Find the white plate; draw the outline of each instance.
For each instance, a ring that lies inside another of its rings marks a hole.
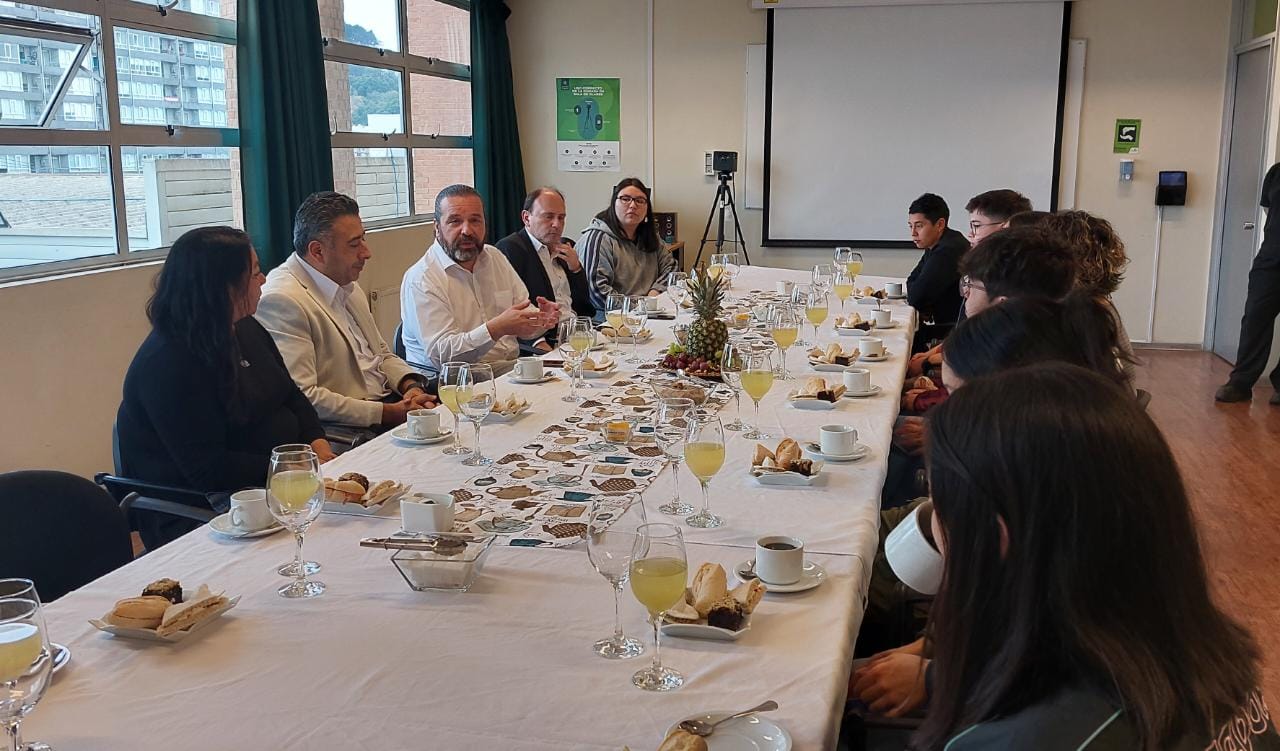
[[[721,641],[736,641],[750,629],[750,616],[748,616],[740,630],[736,631],[697,623],[693,624],[687,623],[663,622],[660,629],[664,636]]]
[[[485,418],[484,423],[507,423],[512,422],[531,412],[531,405],[528,405],[516,413],[502,413],[492,412]]]
[[[583,379],[600,379],[609,377],[615,374],[618,369],[616,362],[615,362],[607,368],[599,371],[599,369],[590,371],[584,370],[581,375]]]
[[[791,406],[796,409],[819,411],[829,411],[836,408],[835,403],[814,397],[809,398],[791,397],[787,399]]]
[[[873,323],[873,328],[878,329],[893,329],[899,327],[899,322],[895,320],[891,320],[888,324],[881,326]]]
[[[403,425],[391,431],[391,434],[394,439],[413,445],[429,445],[441,442],[452,437],[454,431],[447,429],[442,429],[438,435],[428,438],[421,438],[410,435],[408,425]]]
[[[63,645],[55,643],[51,643],[52,657],[53,660],[52,673],[55,674],[64,667],[71,660],[71,651]]]
[[[704,739],[709,751],[790,751],[792,747],[792,738],[785,729],[763,715],[752,715],[747,717],[732,720],[716,728],[713,735]],[[692,719],[712,722],[731,715],[734,711],[715,711],[691,715],[680,720]],[[668,730],[668,734],[678,728],[678,722]]]
[[[544,383],[559,378],[553,372],[545,372],[543,377],[536,379],[527,379],[517,378],[514,373],[509,374],[509,379],[514,383],[525,385],[534,385]]]
[[[865,354],[860,355],[859,361],[868,362],[882,362],[888,359],[893,354],[887,350],[881,355],[877,356],[873,356]]]
[[[900,295],[888,295],[886,292],[886,299],[893,300],[903,300],[907,298],[907,296],[905,293]]]
[[[104,620],[92,619],[88,621],[97,628],[115,636],[130,638],[148,641],[176,643],[199,631],[215,621],[224,613],[234,607],[238,602],[241,596],[236,596],[187,629],[170,634],[162,637],[153,629],[119,627],[105,622]]]
[[[820,475],[824,462],[820,461],[814,461],[811,474],[807,476],[794,471],[776,472],[778,471],[757,473],[753,471],[751,473],[759,484],[769,486],[786,486],[795,487],[812,485]]]
[[[830,363],[825,363],[810,361],[811,367],[817,372],[842,372],[849,366]]]
[[[839,327],[835,329],[838,335],[844,336],[861,337],[870,335],[870,331],[855,328]]]
[[[237,539],[250,539],[274,534],[284,529],[283,525],[273,520],[273,524],[261,530],[251,531],[240,531],[231,525],[229,512],[216,517],[209,522],[210,529],[221,536]]]
[[[760,580],[765,587],[767,593],[775,593],[782,594],[806,591],[817,587],[828,577],[825,569],[819,564],[813,561],[806,561],[803,567],[801,579],[787,585],[773,584]],[[734,567],[733,572],[738,581],[746,581],[753,577],[754,562],[751,558]]]
[[[870,448],[862,443],[856,443],[854,453],[843,455],[830,455],[822,453],[817,443],[809,441],[802,441],[800,444],[802,449],[807,453],[815,457],[828,461],[841,462],[856,461],[865,457],[870,454]]]
[[[873,384],[869,390],[862,392],[857,392],[847,391],[842,396],[842,398],[864,398],[873,396],[880,393],[882,390],[881,386]]]
[[[885,301],[873,296],[858,297],[857,304],[870,306],[875,305],[878,303],[882,303]]]
[[[341,503],[329,501],[325,501],[322,511],[326,513],[359,516],[383,516],[390,515],[379,513],[385,510],[389,511],[394,506],[398,508],[399,499],[410,491],[410,486],[402,483],[400,490],[376,505],[366,506],[359,503]]]

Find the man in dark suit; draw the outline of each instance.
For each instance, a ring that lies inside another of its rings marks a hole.
[[[561,320],[573,316],[595,317],[595,310],[589,298],[586,274],[576,251],[569,240],[563,237],[566,213],[565,200],[557,189],[550,187],[538,187],[526,196],[522,213],[523,228],[497,241],[496,246],[507,258],[527,287],[531,302],[540,297],[555,302],[560,309]],[[540,338],[520,341],[522,350],[547,353],[557,344],[553,329]]]
[[[960,260],[971,245],[964,235],[948,227],[950,214],[947,203],[939,196],[927,192],[912,202],[908,210],[909,226],[913,243],[924,252],[918,263],[907,279],[907,301],[920,314],[921,324],[917,330],[913,353],[928,348],[930,340],[943,338],[955,324],[963,302],[959,289],[960,275],[958,268]]]

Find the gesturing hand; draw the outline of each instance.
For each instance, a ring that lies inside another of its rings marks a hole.
[[[522,338],[529,338],[543,331],[548,327],[543,325],[543,314],[541,310],[531,305],[527,299],[513,305],[486,323],[491,335],[495,340],[504,336],[512,335]]]
[[[917,655],[895,652],[885,652],[877,655],[855,672],[852,677],[851,693],[864,703],[874,712],[890,717],[901,717],[914,711],[924,703],[926,696],[924,672],[929,661]]]

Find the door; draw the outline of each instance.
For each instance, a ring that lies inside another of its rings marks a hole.
[[[1244,309],[1249,271],[1262,229],[1259,190],[1262,178],[1271,49],[1269,44],[1237,55],[1234,101],[1230,134],[1216,305],[1212,350],[1232,364],[1236,361],[1239,344],[1240,324]]]

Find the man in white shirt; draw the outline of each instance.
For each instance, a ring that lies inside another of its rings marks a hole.
[[[435,400],[427,391],[427,379],[391,352],[377,328],[366,295],[356,281],[371,256],[356,201],[336,192],[319,192],[306,198],[295,215],[293,238],[295,253],[268,275],[255,316],[271,334],[294,381],[313,404],[323,422],[363,428],[395,426],[405,422],[408,410],[432,406]]]
[[[488,362],[495,365],[495,373],[506,372],[520,352],[518,338],[533,339],[555,326],[559,315],[555,303],[540,297],[532,304],[525,284],[499,250],[484,243],[486,229],[482,200],[473,187],[457,184],[442,189],[436,197],[436,240],[421,259],[406,271],[401,286],[402,334],[408,360],[436,370],[447,361]]]
[[[585,270],[572,243],[563,237],[566,213],[564,197],[556,188],[545,186],[534,189],[526,197],[522,214],[523,228],[494,243],[506,257],[526,285],[531,301],[543,297],[557,304],[560,319],[575,316],[594,317],[596,311],[591,303]],[[553,330],[544,337],[531,342],[521,341],[522,346],[536,352],[548,352],[556,343]]]

